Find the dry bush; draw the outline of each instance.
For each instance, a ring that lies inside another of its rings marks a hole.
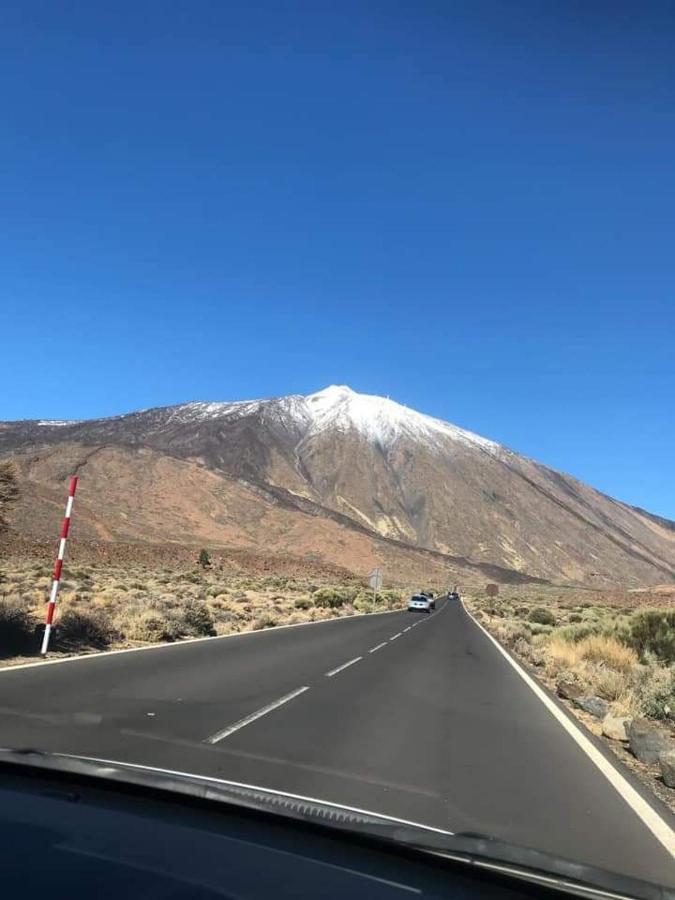
[[[586,661],[602,664],[610,669],[621,672],[628,673],[638,664],[637,654],[630,648],[626,647],[614,638],[606,635],[594,635],[585,638],[576,643],[572,643],[557,636],[553,637],[547,646],[549,655],[556,664],[569,668],[573,668]]]
[[[577,648],[580,652],[583,659],[602,664],[613,670],[626,673],[630,672],[639,663],[635,651],[619,642],[616,638],[607,635],[589,636],[578,644]]]
[[[278,618],[271,614],[267,613],[262,615],[253,622],[253,629],[256,630],[273,627],[279,624]]]
[[[93,615],[89,613],[70,610],[66,610],[61,616],[54,632],[54,646],[60,649],[71,650],[86,648],[104,649],[109,646],[116,636],[115,631],[110,622],[106,617],[100,614]]]
[[[209,609],[205,603],[195,600],[190,600],[183,606],[180,616],[183,628],[183,634],[187,636],[211,636],[215,635],[214,619]]]
[[[35,634],[36,622],[29,608],[22,604],[9,601],[0,601],[0,656],[14,656],[34,652],[36,648],[36,639]]]
[[[530,611],[528,618],[530,622],[541,625],[550,626],[554,626],[556,623],[556,618],[554,614],[550,609],[543,607],[536,607]]]
[[[630,675],[625,671],[607,668],[603,665],[590,664],[585,667],[585,679],[592,693],[609,701],[616,701],[625,696],[630,690]]]
[[[176,640],[177,631],[172,622],[160,613],[152,610],[147,610],[136,614],[124,614],[115,618],[115,625],[121,634],[129,640],[155,642]]]

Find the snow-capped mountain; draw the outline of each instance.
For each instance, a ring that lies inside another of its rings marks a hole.
[[[339,555],[346,533],[372,536],[392,547],[424,548],[449,561],[496,567],[541,578],[580,581],[662,582],[675,576],[675,532],[670,524],[612,499],[575,480],[529,460],[487,439],[384,398],[359,394],[344,386],[331,386],[314,394],[235,402],[196,402],[85,422],[26,421],[0,424],[0,452],[17,458],[35,490],[54,487],[46,482],[79,465],[92,492],[92,521],[99,536],[223,542],[243,540],[264,546],[271,530],[264,524],[271,511],[284,516],[284,550]],[[341,529],[319,543],[307,533],[317,529],[319,520],[329,529]],[[108,522],[97,514],[97,494],[107,496]],[[186,512],[174,526],[168,498]],[[131,501],[125,494],[124,477],[135,484]],[[189,487],[190,479],[199,481],[199,489]]]

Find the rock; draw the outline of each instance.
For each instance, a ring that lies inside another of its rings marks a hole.
[[[583,690],[577,683],[562,680],[557,683],[556,692],[561,698],[573,701],[582,696],[583,694]]]
[[[638,718],[631,721],[627,729],[630,750],[642,763],[651,764],[658,762],[660,753],[675,749],[667,731],[655,725],[643,718]]]
[[[573,699],[573,704],[599,719],[604,719],[607,715],[609,708],[608,702],[597,696],[584,696]]]
[[[659,753],[659,762],[663,781],[669,788],[675,788],[675,749],[673,749]]]
[[[631,721],[630,717],[622,716],[617,717],[608,715],[603,719],[602,726],[602,734],[610,739],[620,741],[628,741],[627,728]]]
[[[659,753],[659,762],[663,781],[669,788],[675,788],[675,749],[673,749]]]

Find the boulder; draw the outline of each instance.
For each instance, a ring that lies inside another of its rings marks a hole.
[[[608,715],[603,719],[602,726],[602,734],[608,738],[618,741],[628,741],[627,728],[631,721],[630,717],[622,716],[617,717]]]
[[[582,696],[583,696],[583,689],[578,684],[568,681],[562,680],[557,683],[556,689],[557,693],[561,698],[573,701]]]
[[[574,705],[582,709],[595,717],[603,720],[607,715],[609,708],[608,702],[601,698],[596,696],[584,696],[573,699]]]
[[[635,757],[642,762],[651,765],[658,761],[660,753],[673,750],[675,748],[668,732],[664,729],[643,718],[632,719],[627,729],[629,748]]]
[[[675,788],[675,749],[673,749],[659,753],[659,762],[663,781],[669,788]]]

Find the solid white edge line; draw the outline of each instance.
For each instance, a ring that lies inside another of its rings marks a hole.
[[[215,744],[231,734],[237,731],[288,702],[308,690],[309,686],[304,686],[272,702],[205,739],[204,743]]]
[[[675,856],[675,833],[653,808],[602,753],[594,745],[575,723],[564,713],[559,708],[537,683],[532,678],[505,650],[499,643],[469,611],[462,602],[463,607],[471,619],[494,645],[558,722],[586,754],[634,812],[671,855]]]
[[[385,642],[379,644],[369,650],[369,653],[373,653],[385,646],[387,645],[387,644],[386,640]]]
[[[332,619],[275,626],[274,627],[224,635],[220,635],[197,638],[190,638],[168,643],[160,643],[145,647],[137,647],[103,651],[56,659],[41,660],[33,662],[7,666],[0,666],[0,674],[26,669],[77,662],[88,661],[109,657],[115,655],[172,649],[191,644],[240,638],[244,638],[255,635],[272,634],[278,630],[333,624],[339,622],[356,620],[370,616],[378,616],[399,613],[403,610],[396,609],[375,613],[362,613],[356,616],[345,616]]]
[[[175,770],[171,770],[135,763],[77,755],[54,753],[54,756],[120,766],[150,772],[158,772],[162,774],[186,777],[192,780],[196,778],[212,783],[233,787],[259,791],[281,797],[329,806],[368,816],[374,816],[391,822],[418,827],[427,831],[450,836],[454,836],[454,832],[425,825],[414,821],[401,819],[371,810],[361,809],[322,799],[304,796],[272,789],[262,786],[225,780],[209,776]]]
[[[325,672],[325,677],[331,677],[347,668],[357,662],[362,660],[363,656],[359,656],[326,673]]]

